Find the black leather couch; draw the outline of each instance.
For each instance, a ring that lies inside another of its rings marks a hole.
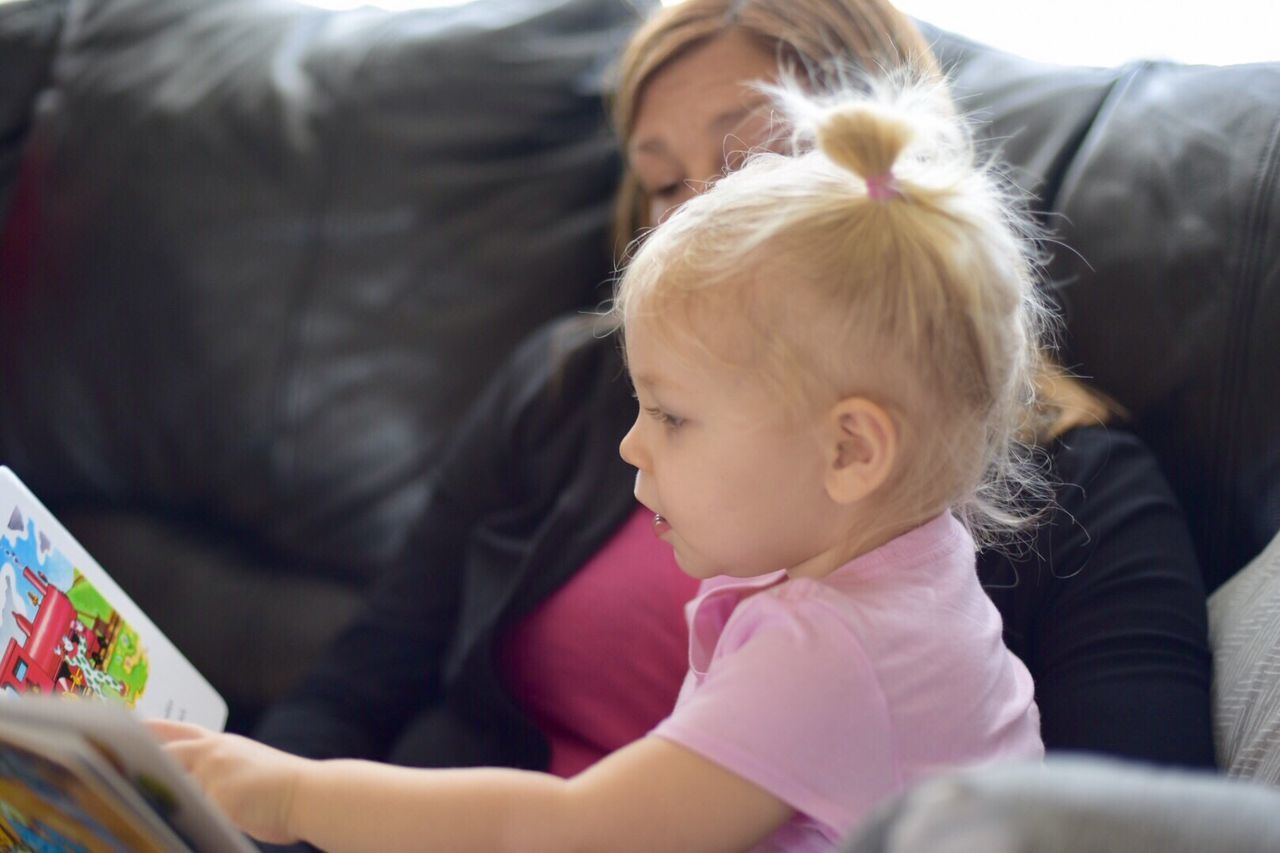
[[[481,0],[467,7],[409,12],[325,12],[278,0],[26,0],[0,8],[0,460],[20,473],[231,702],[239,730],[303,671],[397,553],[424,498],[425,474],[467,400],[516,340],[543,319],[605,299],[610,265],[606,232],[617,161],[601,105],[608,65],[639,14],[629,0]],[[1063,359],[1122,403],[1157,451],[1188,510],[1210,588],[1220,585],[1280,529],[1280,64],[1219,68],[1147,63],[1105,69],[1045,66],[933,32],[965,108],[976,113],[1062,240],[1050,268],[1068,322]]]
[[[1161,461],[1187,511],[1210,593],[1263,548],[1280,527],[1280,194],[1280,63],[1216,67],[1147,61],[1110,69],[1042,65],[931,30],[937,51],[954,78],[961,105],[984,122],[988,146],[1001,153],[1058,240],[1048,272],[1067,321],[1062,360],[1121,403]]]
[[[425,498],[425,472],[471,395],[515,343],[542,320],[606,298],[611,262],[607,231],[618,164],[603,105],[605,73],[639,14],[628,2],[491,0],[471,6],[391,14],[371,9],[334,13],[282,0],[29,0],[0,8],[0,204],[7,202],[0,249],[0,459],[22,477],[229,700],[239,729],[307,667],[400,547]]]

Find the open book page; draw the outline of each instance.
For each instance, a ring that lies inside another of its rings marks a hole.
[[[21,725],[7,715],[0,719],[0,834],[11,848],[37,850],[127,850],[142,853],[162,853],[185,846],[144,803],[141,809],[136,803],[140,796],[114,774],[101,758],[74,732],[54,732]]]
[[[226,723],[227,705],[219,694],[83,548],[7,467],[0,466],[0,691],[46,694],[73,694],[120,703],[144,716],[191,721],[220,731]]]
[[[11,849],[110,851],[156,853],[193,850],[202,853],[251,853],[255,848],[216,811],[138,721],[135,714],[116,704],[26,695],[5,703],[0,718],[0,841],[16,845]]]

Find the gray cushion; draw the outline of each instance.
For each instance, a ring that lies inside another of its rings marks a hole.
[[[1040,765],[1010,765],[967,770],[935,779],[918,786],[877,813],[845,848],[845,853],[1110,853],[1246,853],[1280,849],[1280,794],[1269,788],[1208,773],[1153,768],[1103,759],[1057,758]]]
[[[1261,554],[1209,598],[1210,640],[1214,651],[1215,676],[1213,686],[1215,741],[1219,765],[1230,775],[1280,785],[1280,533]]]

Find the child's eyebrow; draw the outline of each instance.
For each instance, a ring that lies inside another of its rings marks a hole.
[[[679,381],[674,381],[670,378],[649,372],[642,372],[638,374],[632,374],[632,384],[636,387],[642,387],[647,391],[663,392],[679,391],[683,387]]]
[[[632,373],[631,378],[632,384],[638,386],[643,386],[647,388],[659,387],[663,384],[659,378],[650,373]]]

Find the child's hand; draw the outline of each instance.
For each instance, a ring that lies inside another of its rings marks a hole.
[[[299,840],[289,830],[289,820],[298,780],[312,762],[274,749],[241,736],[214,732],[193,724],[151,719],[145,723],[154,736],[164,744],[167,752],[192,775],[205,794],[244,832],[267,843],[284,844]]]

